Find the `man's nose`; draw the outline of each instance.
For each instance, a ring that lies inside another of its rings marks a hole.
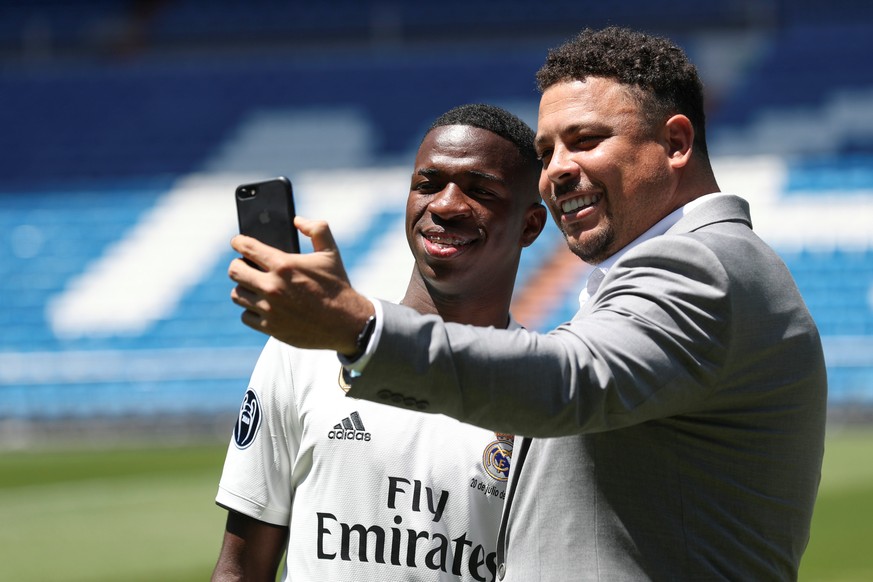
[[[429,205],[429,210],[434,214],[442,218],[447,219],[468,216],[471,212],[468,198],[461,188],[455,184],[451,183],[434,196]]]
[[[581,170],[579,166],[574,159],[570,151],[563,147],[556,147],[552,154],[544,171],[550,182],[556,184],[560,184],[569,181],[577,181]]]

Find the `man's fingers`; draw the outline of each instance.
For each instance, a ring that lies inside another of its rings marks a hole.
[[[231,241],[231,246],[245,258],[265,271],[269,269],[281,256],[283,252],[263,243],[252,237],[241,235],[236,235]]]
[[[230,244],[243,258],[232,260],[228,270],[229,278],[237,284],[231,292],[231,300],[244,311],[241,315],[242,323],[253,329],[299,347],[316,347],[322,349],[353,350],[355,346],[346,337],[339,343],[325,333],[325,327],[335,329],[334,321],[348,325],[350,317],[341,311],[349,301],[343,298],[353,294],[333,236],[326,221],[295,218],[295,225],[302,235],[310,238],[315,252],[306,254],[286,253],[268,246],[253,238],[241,235],[235,236]],[[261,270],[248,265],[246,260],[259,266]],[[356,323],[353,331],[357,334],[360,326]],[[325,308],[332,306],[337,314]]]
[[[269,310],[268,304],[255,293],[239,286],[232,290],[231,295],[232,301],[237,305],[243,308],[241,319],[242,323],[255,330],[269,335],[270,331],[268,326],[269,322],[265,315]]]
[[[231,261],[228,270],[228,275],[230,279],[237,283],[244,284],[244,280],[247,279],[248,271],[253,268],[240,258],[236,258]]]
[[[284,253],[251,237],[243,235],[235,235],[231,241],[231,246],[244,257],[256,264],[264,270],[269,270],[276,260],[280,259]],[[311,239],[314,251],[337,251],[337,245],[327,222],[323,220],[313,220],[298,216],[294,220],[294,226],[305,236]]]
[[[327,222],[322,220],[312,220],[297,216],[294,221],[294,224],[302,234],[311,239],[314,251],[337,251],[337,246]]]
[[[241,316],[242,323],[255,330],[269,335],[269,331],[267,328],[267,322],[262,316],[262,315],[250,310],[244,310]]]
[[[261,309],[258,305],[259,297],[256,293],[238,284],[231,292],[231,300],[237,305],[247,310],[260,311]]]

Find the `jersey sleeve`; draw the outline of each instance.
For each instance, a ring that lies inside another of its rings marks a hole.
[[[216,498],[216,504],[273,525],[288,526],[290,518],[293,491],[290,485],[293,466],[300,440],[296,411],[290,362],[286,352],[290,347],[271,337],[263,349],[253,372],[235,421]]]

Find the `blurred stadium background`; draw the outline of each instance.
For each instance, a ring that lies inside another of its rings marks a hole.
[[[431,3],[378,0],[315,2],[268,0],[4,0],[0,5],[0,447],[0,461],[42,447],[224,441],[264,337],[244,327],[229,297],[229,240],[237,228],[231,192],[241,182],[287,174],[294,183],[299,214],[330,220],[354,284],[383,298],[399,298],[412,265],[401,228],[408,176],[420,136],[434,116],[459,103],[488,102],[508,107],[535,127],[538,98],[533,78],[547,51],[586,26],[625,25],[667,35],[682,43],[700,70],[708,91],[708,138],[721,188],[751,200],[755,229],[778,250],[790,267],[823,334],[828,366],[832,428],[866,421],[873,406],[873,41],[873,17],[867,0],[748,0],[597,3],[452,0]],[[552,224],[523,258],[513,312],[528,327],[547,330],[572,315],[585,266],[570,256]],[[210,505],[222,457],[219,446],[204,494]],[[92,567],[90,575],[32,579],[98,580]],[[206,544],[216,553],[220,530]],[[0,494],[0,516],[12,502]]]

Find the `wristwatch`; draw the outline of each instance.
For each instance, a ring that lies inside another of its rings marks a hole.
[[[375,328],[376,320],[376,315],[371,315],[367,320],[362,330],[356,340],[356,351],[353,355],[348,356],[348,360],[353,362],[360,358],[365,353],[371,337]]]

